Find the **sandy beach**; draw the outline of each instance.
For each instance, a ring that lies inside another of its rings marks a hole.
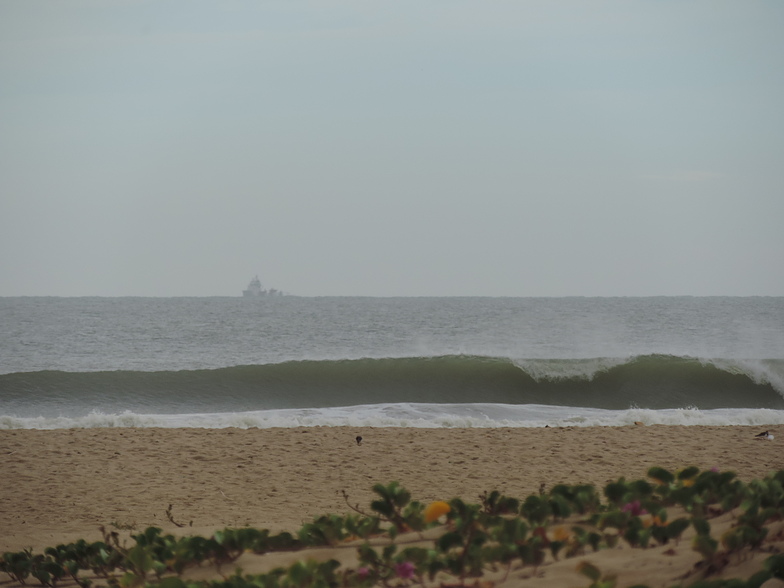
[[[769,442],[755,439],[760,427],[703,427],[635,426],[631,427],[517,429],[442,429],[325,427],[290,429],[85,429],[0,431],[0,454],[3,458],[3,474],[0,478],[0,550],[41,549],[62,542],[100,538],[99,526],[131,532],[154,526],[178,533],[209,534],[217,528],[246,526],[293,531],[320,514],[349,512],[342,492],[347,493],[352,504],[367,505],[373,498],[372,485],[397,480],[422,502],[459,497],[475,503],[484,491],[500,490],[505,495],[521,498],[558,483],[591,483],[600,488],[619,477],[642,478],[652,465],[675,470],[689,465],[735,471],[744,482],[784,468],[783,436]],[[623,554],[607,553],[605,566],[639,568],[640,558],[632,567]],[[186,527],[178,528],[165,513],[171,505],[171,518]],[[554,568],[549,575],[550,586],[558,576]]]

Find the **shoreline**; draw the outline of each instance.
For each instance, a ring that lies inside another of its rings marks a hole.
[[[140,428],[161,429],[274,429],[331,428],[462,429],[563,428],[624,427],[636,424],[693,427],[757,426],[762,428],[784,426],[784,410],[769,408],[724,408],[708,409],[686,408],[655,409],[631,408],[619,410],[557,405],[471,403],[433,404],[429,403],[375,404],[313,408],[273,409],[254,411],[203,413],[148,414],[125,411],[118,413],[91,412],[81,416],[64,417],[0,415],[1,430],[132,429]]]
[[[4,461],[0,492],[4,507],[0,515],[0,551],[44,548],[58,543],[100,537],[99,527],[133,531],[156,525],[168,532],[199,534],[226,527],[253,527],[293,531],[320,515],[350,511],[341,493],[346,492],[351,504],[367,505],[373,498],[372,485],[397,481],[411,492],[412,499],[424,502],[458,497],[474,502],[482,492],[495,490],[518,499],[559,483],[604,485],[623,476],[629,479],[644,478],[652,465],[674,470],[689,466],[735,471],[744,482],[784,468],[784,459],[778,445],[783,439],[772,426],[773,442],[755,439],[759,426],[651,426],[477,429],[451,429],[320,427],[273,429],[186,429],[122,428],[112,429],[0,430],[0,453]],[[360,446],[354,441],[358,434],[364,438]],[[171,520],[186,526],[179,529]]]

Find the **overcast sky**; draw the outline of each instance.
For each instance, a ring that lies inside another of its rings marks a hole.
[[[264,285],[300,295],[449,296],[784,295],[784,1],[576,1],[349,0],[345,1],[135,0],[1,0],[0,5],[0,295],[196,296],[239,295],[256,273]]]

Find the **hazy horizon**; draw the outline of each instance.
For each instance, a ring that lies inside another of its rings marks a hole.
[[[333,294],[323,295],[319,294],[305,295],[283,292],[279,296],[265,297],[244,297],[241,292],[234,294],[206,295],[177,295],[165,296],[143,295],[75,295],[71,296],[49,295],[4,295],[0,298],[138,298],[168,299],[187,298],[240,298],[252,304],[257,300],[273,300],[281,298],[356,298],[365,299],[369,298],[382,299],[420,298],[443,299],[447,298],[530,299],[602,299],[691,298],[784,298],[784,296],[776,295],[638,295],[598,295],[594,296],[576,295],[548,296],[468,295],[456,294],[444,295],[375,295]]]
[[[175,0],[30,0],[0,5],[0,296],[239,296],[256,274],[265,286],[300,296],[488,296],[495,297],[784,296],[784,113],[784,2],[704,0],[682,3],[602,1],[394,2],[348,0],[330,3]]]

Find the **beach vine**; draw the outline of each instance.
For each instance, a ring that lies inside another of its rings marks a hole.
[[[495,491],[483,493],[474,504],[455,497],[426,504],[413,500],[410,493],[397,482],[372,486],[375,497],[366,510],[352,504],[346,491],[342,494],[351,512],[347,515],[327,514],[303,525],[295,534],[251,528],[225,528],[209,536],[175,536],[153,526],[131,536],[128,542],[121,541],[118,533],[102,528],[103,540],[95,542],[79,541],[47,548],[41,554],[28,550],[4,553],[0,559],[0,571],[21,586],[33,580],[49,588],[70,584],[85,588],[245,588],[413,586],[434,587],[488,587],[504,583],[515,573],[515,583],[539,576],[544,565],[624,545],[637,550],[687,541],[701,559],[672,585],[702,588],[757,588],[771,578],[784,579],[784,557],[773,544],[784,540],[782,524],[772,531],[773,523],[784,521],[784,470],[745,484],[733,473],[689,467],[675,473],[655,466],[644,480],[615,480],[599,491],[594,486],[559,484],[520,500]],[[305,558],[287,567],[278,567],[261,574],[244,574],[236,562],[245,553],[295,552],[316,547],[338,547],[356,550],[357,565],[347,566],[335,559],[320,561]],[[729,580],[717,577],[731,562],[743,560],[753,553],[770,553],[750,578]],[[582,558],[574,568],[592,588],[619,588],[616,577]],[[222,579],[198,582],[184,577],[189,569],[206,564],[213,565]],[[733,518],[729,528],[716,538],[710,522],[728,513]],[[166,511],[170,521],[179,527],[186,526],[173,520],[171,504]]]

